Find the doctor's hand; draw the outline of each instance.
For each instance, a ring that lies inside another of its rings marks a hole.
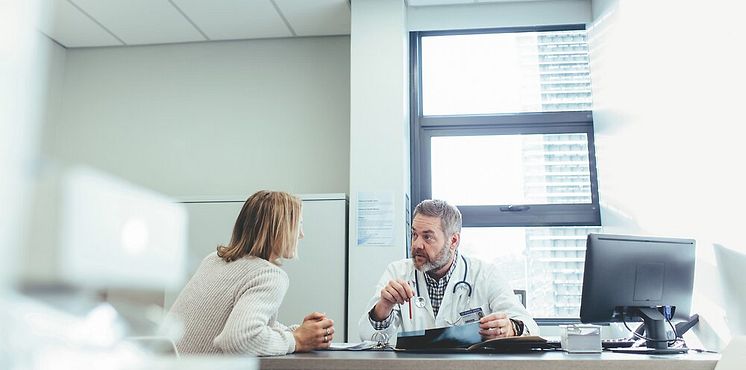
[[[505,313],[495,313],[482,317],[479,322],[480,324],[480,335],[486,340],[501,337],[506,337],[515,336],[512,323]]]
[[[396,280],[390,280],[386,286],[380,291],[380,298],[373,311],[374,316],[373,319],[380,321],[385,320],[390,314],[394,306],[398,304],[403,304],[409,301],[414,295],[414,293],[408,282],[400,279]]]
[[[298,328],[293,331],[293,335],[296,343],[295,352],[307,352],[316,349],[322,349],[329,348],[333,338],[334,334],[333,320],[326,318],[324,313],[314,312],[304,317],[303,322]]]

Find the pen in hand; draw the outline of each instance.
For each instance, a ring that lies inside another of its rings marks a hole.
[[[415,297],[410,297],[408,301],[409,315],[410,322],[413,318],[412,303],[412,299]],[[413,290],[414,290],[414,286],[413,288],[414,282],[412,281],[408,281],[409,288]]]

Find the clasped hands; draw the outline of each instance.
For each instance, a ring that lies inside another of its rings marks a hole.
[[[295,352],[307,352],[316,349],[324,349],[329,348],[334,336],[333,320],[326,317],[325,314],[318,312],[313,312],[304,317],[302,324],[296,329],[293,332],[296,344]]]

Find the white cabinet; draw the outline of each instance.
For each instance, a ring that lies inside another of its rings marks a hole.
[[[284,261],[282,267],[289,275],[290,285],[279,312],[279,321],[287,325],[301,322],[304,316],[313,311],[325,312],[334,321],[337,334],[335,341],[347,340],[343,336],[347,331],[346,319],[347,315],[347,200],[345,194],[321,194],[319,195],[300,195],[303,201],[304,239],[300,241],[297,258]],[[229,197],[218,199],[191,199],[184,202],[187,208],[189,218],[188,261],[189,277],[193,274],[201,261],[208,253],[215,252],[218,245],[224,245],[229,241],[236,218],[247,197]],[[165,308],[169,309],[179,292],[166,292]]]

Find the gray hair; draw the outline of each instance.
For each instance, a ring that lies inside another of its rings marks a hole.
[[[422,214],[423,216],[436,217],[440,218],[442,228],[447,237],[461,231],[462,225],[462,217],[459,209],[443,200],[424,200],[415,207],[413,215],[415,218],[418,214]]]

